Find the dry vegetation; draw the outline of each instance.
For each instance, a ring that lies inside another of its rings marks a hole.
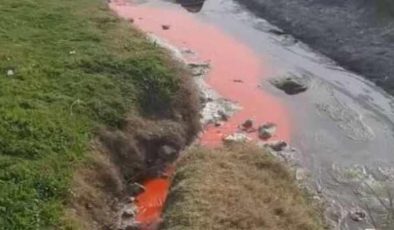
[[[258,147],[249,145],[237,145],[217,150],[209,150],[198,148],[193,149],[180,159],[169,198],[166,205],[162,229],[180,230],[185,229],[191,230],[196,229],[216,230],[223,229],[251,230],[256,229],[272,229],[313,230],[324,229],[318,210],[313,207],[305,196],[295,184],[293,176],[278,162]]]

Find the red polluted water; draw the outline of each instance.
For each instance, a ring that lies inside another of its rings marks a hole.
[[[226,123],[219,127],[208,126],[205,130],[200,143],[206,146],[219,146],[224,137],[237,131],[239,125],[247,119],[251,119],[257,124],[262,124],[266,122],[272,122],[278,125],[277,131],[272,140],[281,140],[290,141],[290,124],[287,110],[278,99],[260,89],[259,86],[263,79],[268,77],[270,70],[263,61],[263,57],[256,54],[246,46],[212,25],[199,21],[197,17],[179,9],[165,8],[158,8],[141,5],[135,5],[121,1],[110,3],[110,7],[121,17],[127,19],[133,19],[135,25],[146,33],[151,33],[176,47],[189,49],[196,53],[200,59],[209,62],[211,68],[205,80],[207,84],[223,97],[239,105],[241,109],[234,114]],[[170,184],[169,179],[153,179],[145,182],[146,192],[137,197],[139,212],[136,219],[143,224],[149,224],[159,221],[164,202],[166,198]],[[258,138],[255,132],[250,135],[253,140]],[[163,30],[162,25],[170,25],[169,29]]]
[[[160,223],[162,210],[170,187],[170,182],[169,178],[156,178],[145,181],[144,185],[146,191],[137,196],[136,201],[137,199],[138,214],[135,220],[143,225],[143,230],[149,230],[156,229]],[[172,175],[175,170],[175,166],[171,166],[167,168],[165,175]]]

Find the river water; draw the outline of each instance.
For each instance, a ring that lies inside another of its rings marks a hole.
[[[373,223],[384,229],[386,221],[393,220],[394,209],[390,197],[394,195],[394,99],[362,77],[345,70],[328,58],[316,53],[301,42],[260,18],[256,17],[231,0],[207,0],[196,5],[183,4],[187,9],[171,1],[147,0],[134,1],[136,20],[144,20],[149,17],[158,26],[168,24],[171,30],[179,30],[179,33],[190,33],[189,37],[201,37],[196,39],[177,41],[176,35],[153,29],[143,22],[135,22],[145,32],[150,32],[168,41],[179,48],[199,51],[202,57],[212,58],[213,70],[221,69],[206,81],[223,96],[237,102],[244,107],[243,115],[236,115],[223,129],[228,131],[247,116],[259,122],[268,121],[277,123],[279,131],[278,138],[288,140],[291,146],[297,149],[294,158],[298,167],[304,169],[303,178],[309,186],[327,200],[326,213],[338,229],[361,229],[372,228]],[[270,84],[268,79],[292,75],[302,78],[308,82],[309,88],[306,92],[296,95],[287,95]],[[205,26],[184,28],[187,24],[180,24],[176,22],[184,19],[178,15],[190,14],[190,18]],[[231,42],[225,43],[218,40],[216,44],[212,30],[217,30],[239,45],[233,46]],[[251,92],[246,95],[242,85],[246,85],[263,92],[264,96]],[[222,79],[236,79],[244,82],[239,84],[224,84]],[[241,46],[252,51],[254,59],[249,59],[250,55],[244,55]],[[215,62],[215,57],[222,55],[227,57],[225,62]],[[194,43],[209,44],[207,49],[198,50],[200,46]],[[362,217],[364,212],[367,216],[355,222],[355,218]],[[127,15],[117,10],[120,15]]]

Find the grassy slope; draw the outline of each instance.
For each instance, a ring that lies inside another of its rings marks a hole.
[[[147,42],[142,36],[114,17],[105,6],[105,1],[97,0],[76,0],[72,1],[56,0],[0,0],[0,225],[2,229],[44,229],[59,226],[64,204],[69,194],[69,184],[74,168],[83,160],[93,134],[94,128],[102,125],[118,127],[127,111],[138,113],[138,106],[145,108],[145,112],[160,109],[156,105],[166,105],[177,86],[177,80],[171,76],[172,70],[163,65],[163,54],[152,44]],[[14,75],[10,76],[6,74],[10,70],[14,71]]]
[[[193,149],[182,158],[179,163],[164,214],[164,223],[162,229],[180,230],[185,229],[196,230],[200,229],[215,230],[252,230],[256,229],[299,230],[313,230],[324,229],[320,217],[295,184],[292,176],[282,165],[258,147],[246,145],[240,145],[225,149],[217,150]]]

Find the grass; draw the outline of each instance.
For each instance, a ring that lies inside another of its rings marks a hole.
[[[227,230],[231,229],[242,230],[264,229],[291,230],[313,230],[324,229],[318,207],[313,206],[295,184],[293,176],[282,165],[261,149],[255,146],[242,144],[215,150],[196,148],[185,154],[178,164],[169,198],[166,204],[164,215],[163,229],[179,230],[183,229],[196,230],[200,229],[215,230]]]
[[[160,112],[165,113],[173,94],[177,91],[178,81],[171,67],[166,64],[164,53],[153,44],[146,41],[143,36],[112,15],[102,0],[76,0],[72,1],[56,0],[1,0],[0,5],[0,225],[2,229],[61,229],[64,207],[70,194],[70,182],[74,169],[84,161],[96,128],[104,126],[117,128],[121,126],[126,113],[149,114]]]

